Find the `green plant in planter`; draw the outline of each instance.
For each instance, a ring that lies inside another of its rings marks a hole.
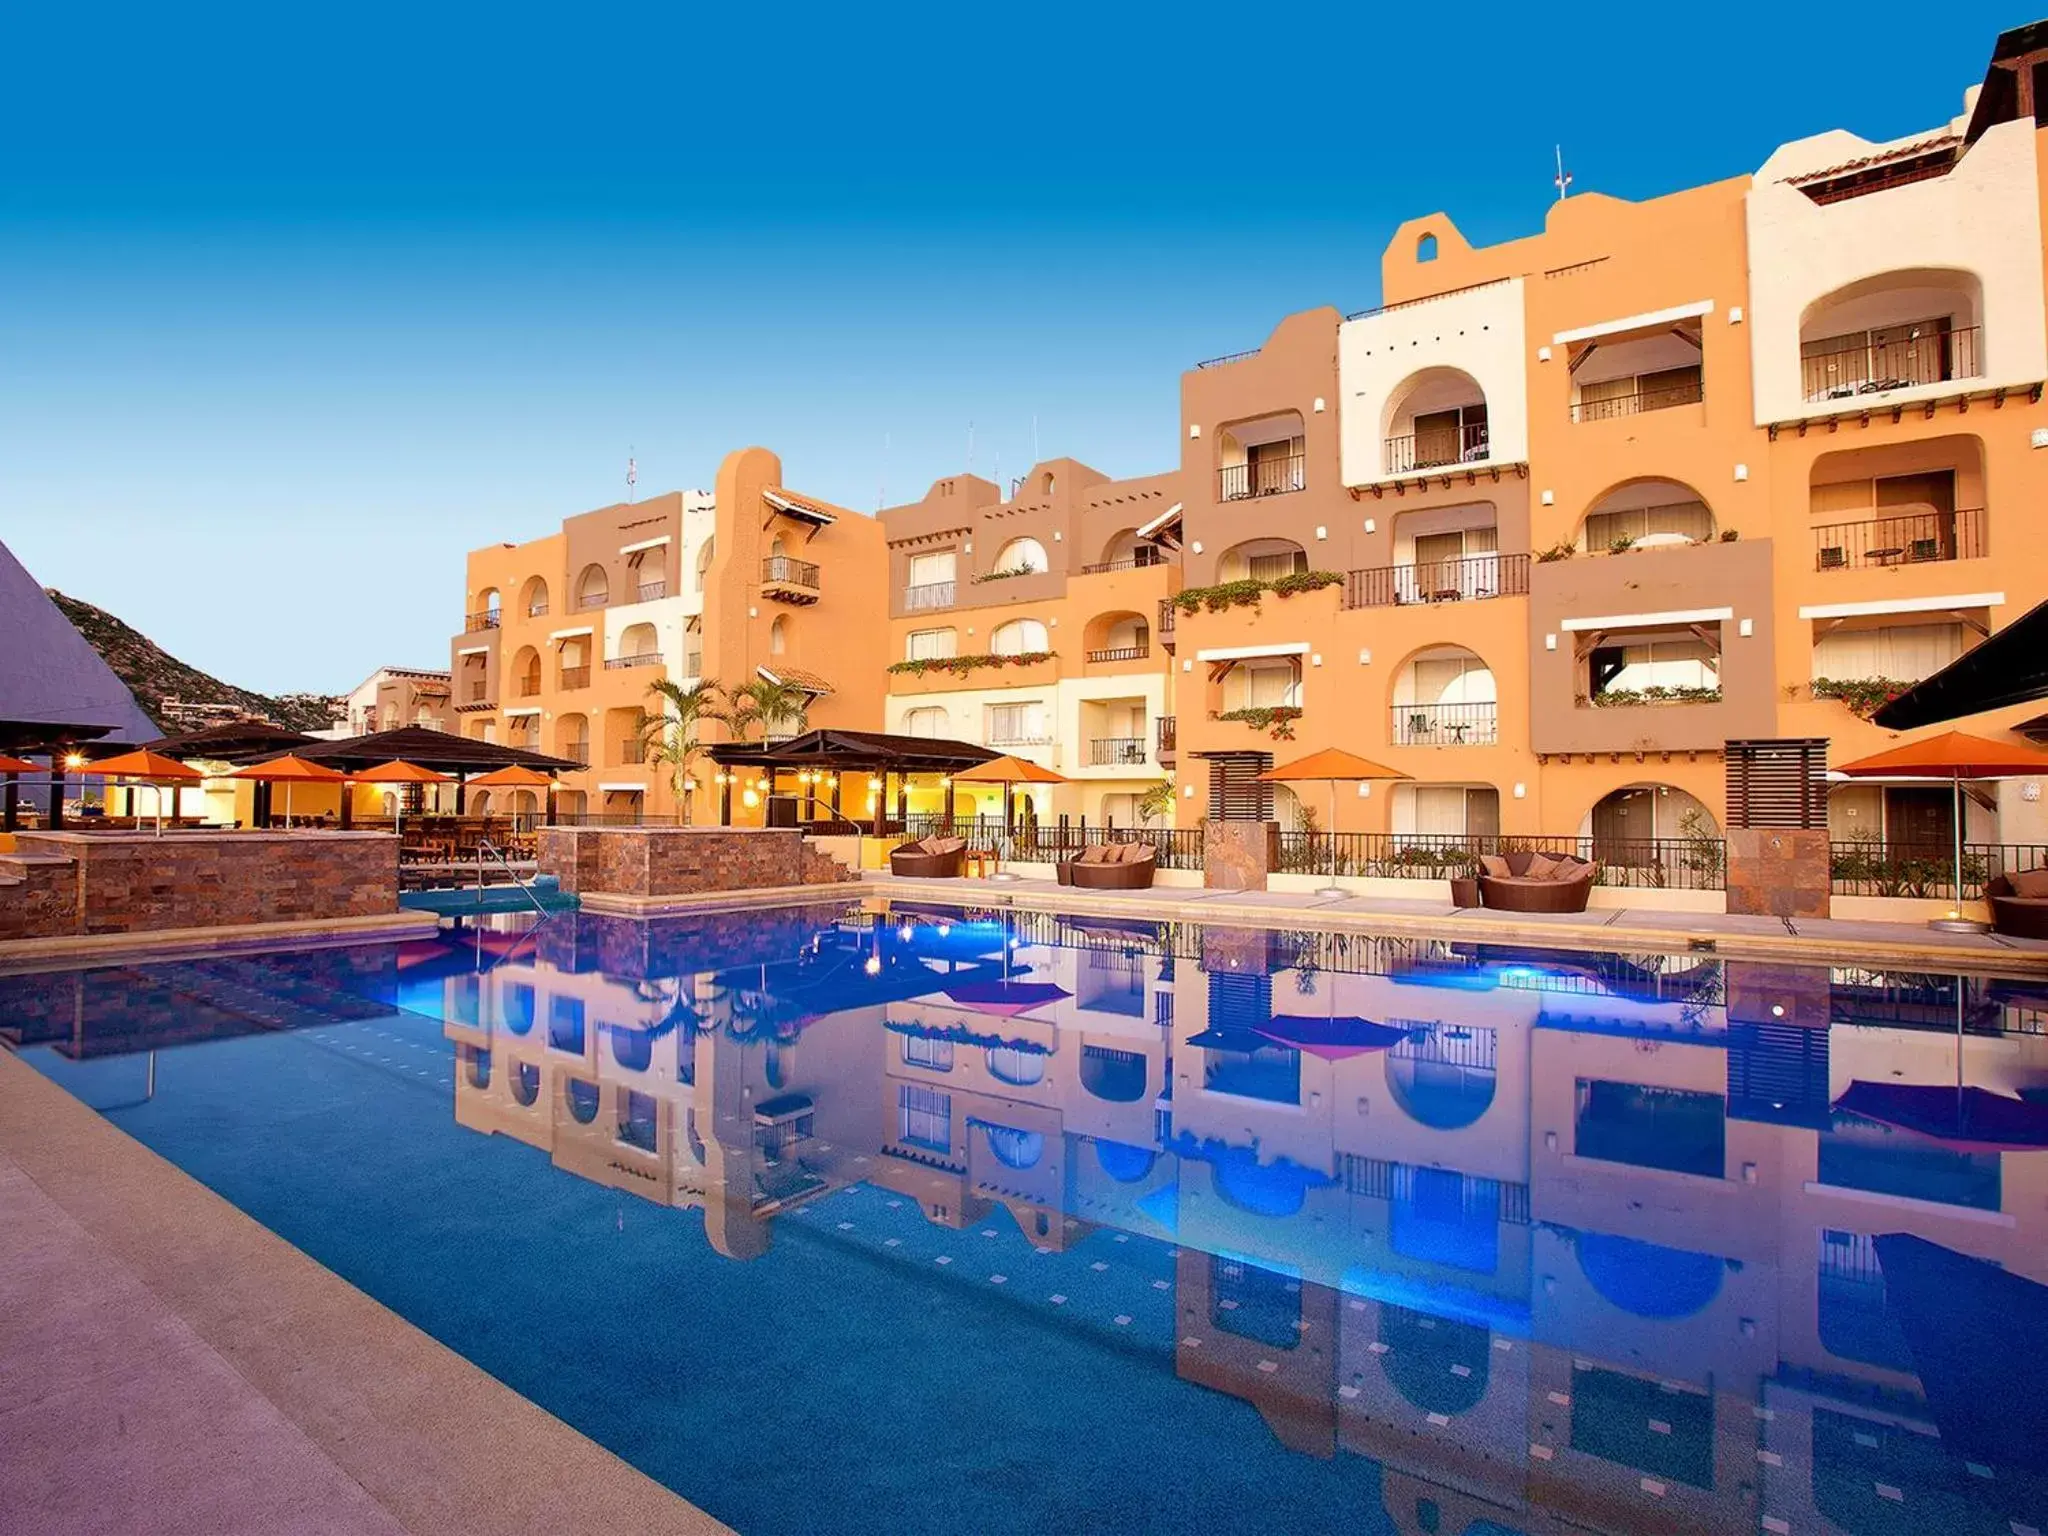
[[[1609,553],[1618,554],[1626,553],[1634,547],[1636,542],[1635,536],[1629,533],[1624,532],[1619,534],[1610,542]]]
[[[1721,531],[1718,537],[1720,542],[1727,543],[1737,542],[1740,538],[1739,530],[1728,528]]]
[[[999,569],[973,575],[970,580],[974,585],[1005,580],[1040,573],[1028,566]]]
[[[921,676],[935,672],[963,677],[977,670],[1030,665],[1055,658],[1058,653],[1049,651],[1008,654],[987,653],[961,656],[910,659],[890,664],[886,669],[889,674]]]
[[[1562,541],[1536,553],[1535,557],[1538,563],[1549,563],[1572,559],[1578,551],[1572,543]]]
[[[1242,579],[1209,586],[1184,588],[1171,599],[1178,611],[1190,614],[1200,611],[1221,612],[1240,607],[1257,608],[1268,592],[1283,598],[1342,584],[1345,578],[1342,572],[1309,569],[1269,580]]]
[[[1913,686],[1910,682],[1877,676],[1857,679],[1814,679],[1809,686],[1811,694],[1815,699],[1830,699],[1842,702],[1857,716],[1867,719],[1886,703]]]
[[[1625,707],[1643,705],[1687,703],[1719,703],[1723,697],[1720,686],[1656,685],[1639,690],[1625,689],[1608,689],[1580,700],[1594,707]]]
[[[1218,720],[1244,723],[1258,729],[1267,730],[1273,740],[1292,740],[1295,736],[1292,723],[1302,717],[1303,710],[1295,706],[1272,706],[1268,707],[1249,707],[1221,712],[1212,717]]]

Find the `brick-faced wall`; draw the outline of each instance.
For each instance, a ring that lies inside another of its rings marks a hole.
[[[559,878],[563,889],[581,895],[615,895],[645,898],[750,890],[820,882],[821,866],[799,830],[678,827],[562,827],[542,829],[540,869]]]
[[[60,871],[69,899],[51,899],[37,879],[0,888],[0,939],[133,932],[379,915],[397,912],[397,839],[389,834],[326,832],[276,833],[235,831],[215,833],[132,834],[51,832],[18,834],[15,864]]]

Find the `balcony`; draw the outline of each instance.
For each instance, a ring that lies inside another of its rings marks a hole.
[[[1486,422],[1481,421],[1431,432],[1412,432],[1404,437],[1387,438],[1387,474],[1406,475],[1420,469],[1441,469],[1447,465],[1481,463],[1487,456]]]
[[[664,579],[640,582],[636,588],[636,600],[642,602],[654,601],[666,597],[668,592],[668,583]]]
[[[618,745],[614,762],[618,766],[637,766],[644,765],[647,759],[648,747],[646,741],[636,738],[629,738]]]
[[[1084,653],[1086,662],[1091,664],[1142,661],[1149,657],[1149,645],[1138,645],[1091,650]]]
[[[1158,621],[1155,631],[1162,647],[1170,654],[1175,650],[1175,624],[1178,608],[1172,599],[1162,599],[1159,604]]]
[[[1144,737],[1093,738],[1088,745],[1088,761],[1091,766],[1145,766],[1148,760]]]
[[[600,591],[582,594],[575,600],[575,611],[581,612],[597,610],[607,606],[609,600],[608,593]]]
[[[1931,320],[1891,326],[1807,343],[1801,348],[1802,394],[1807,403],[1827,403],[1895,390],[1982,376],[1980,326],[1945,329],[1946,321]]]
[[[580,768],[588,768],[590,764],[589,747],[587,741],[566,744],[558,747],[556,755],[575,764]]]
[[[488,701],[490,697],[488,682],[480,680],[468,683],[466,687],[466,701],[470,703],[483,703]]]
[[[547,602],[541,601],[530,604],[525,612],[530,620],[545,617],[549,614],[549,606]]]
[[[991,734],[988,745],[1000,749],[1019,748],[1040,748],[1052,746],[1054,738],[1049,735],[1025,735]]]
[[[1619,418],[1685,405],[1702,403],[1704,396],[1702,378],[1698,367],[1671,371],[1664,375],[1633,378],[1623,381],[1634,387],[1630,390],[1589,399],[1583,397],[1571,406],[1571,420],[1576,423]]]
[[[1394,704],[1391,708],[1390,740],[1396,745],[1429,746],[1493,745],[1497,740],[1497,703],[1488,701],[1467,703]]]
[[[575,667],[563,667],[558,673],[558,687],[563,690],[571,690],[588,688],[591,678],[591,668],[587,665]]]
[[[1528,595],[1530,556],[1490,554],[1347,572],[1344,593],[1344,608],[1357,608],[1473,600]]]
[[[904,608],[908,613],[950,607],[954,605],[956,582],[950,580],[906,586],[904,590]]]
[[[1156,758],[1162,767],[1171,767],[1177,759],[1177,716],[1161,716],[1156,723]]]
[[[763,595],[773,600],[802,605],[814,604],[820,596],[820,569],[816,564],[798,560],[786,555],[771,555],[763,559],[761,570]]]
[[[1923,510],[1880,518],[1815,527],[1815,568],[1819,571],[1895,567],[1986,557],[1988,550],[1984,509],[1959,509],[1952,511]]]
[[[662,658],[658,652],[619,656],[607,659],[604,663],[605,670],[622,670],[660,665]]]
[[[1103,574],[1151,567],[1164,564],[1164,559],[1156,548],[1147,546],[1139,548],[1134,554],[1127,557],[1108,560],[1085,565],[1080,568],[1080,574]]]
[[[1305,454],[1264,456],[1245,463],[1224,466],[1218,470],[1219,483],[1218,499],[1225,502],[1302,491],[1305,487]]]
[[[523,698],[535,697],[540,693],[541,681],[538,673],[525,675],[519,679],[515,691],[517,696]]]
[[[501,610],[495,608],[471,613],[465,615],[465,633],[476,633],[499,628],[501,623]]]

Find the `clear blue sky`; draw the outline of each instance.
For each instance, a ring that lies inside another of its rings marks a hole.
[[[446,665],[467,548],[547,532],[563,516],[620,498],[629,447],[645,492],[709,486],[724,451],[757,441],[781,452],[791,483],[859,508],[908,499],[964,464],[971,422],[978,471],[1020,474],[1039,445],[1120,475],[1168,468],[1175,453],[1178,372],[1199,358],[1253,346],[1289,311],[1375,303],[1379,251],[1402,218],[1445,209],[1477,244],[1540,228],[1559,140],[1579,189],[1639,198],[1752,169],[1780,141],[1837,125],[1883,139],[1942,121],[1982,71],[1996,31],[2034,18],[2007,5],[1515,6],[1171,8],[1133,15],[1092,6],[945,7],[923,14],[775,6],[446,10],[429,20],[415,6],[16,8],[0,35],[0,535],[42,580],[114,610],[184,658],[248,687],[341,690],[383,662]]]

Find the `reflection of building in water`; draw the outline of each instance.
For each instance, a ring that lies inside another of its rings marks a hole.
[[[584,918],[575,950],[510,956],[480,977],[448,981],[447,1032],[461,1046],[457,1118],[545,1147],[560,1167],[669,1204],[705,1207],[711,1242],[735,1257],[764,1252],[773,1215],[856,1180],[916,1201],[929,1223],[961,1230],[1007,1209],[1027,1243],[1053,1255],[1101,1233],[1167,1253],[1177,1373],[1252,1403],[1278,1440],[1302,1454],[1381,1461],[1389,1516],[1402,1531],[1456,1530],[1482,1516],[1530,1530],[1672,1531],[1865,1528],[1886,1477],[1910,1509],[1996,1505],[2007,1484],[1958,1490],[1886,1296],[1872,1238],[1901,1229],[2048,1280],[2038,1227],[2048,1155],[1947,1134],[1920,1091],[2039,1101],[2048,1076],[2041,998],[2011,984],[1882,973],[1294,935],[830,911],[763,936],[694,944],[661,929],[636,943]]]

